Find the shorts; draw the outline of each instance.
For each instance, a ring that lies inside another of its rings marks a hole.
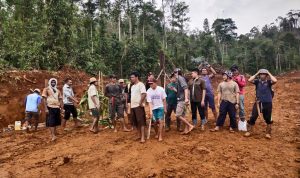
[[[59,108],[52,108],[48,107],[48,111],[49,111],[47,116],[46,117],[46,127],[55,127],[61,125],[60,110]]]
[[[180,117],[180,116],[184,117],[186,113],[186,105],[184,101],[178,101],[176,109],[176,117]]]
[[[93,108],[92,110],[91,108],[92,116],[98,119],[100,118],[100,114],[99,109],[95,108]]]
[[[65,115],[64,113],[64,118],[65,120],[69,120],[70,118],[71,113],[72,113],[72,117],[75,118],[77,118],[77,111],[74,105],[64,105]]]
[[[32,119],[32,118],[36,120],[34,121],[38,121],[39,119],[39,113],[38,112],[34,112],[26,111],[25,114],[25,120],[28,121]]]
[[[146,116],[144,107],[139,106],[135,108],[131,108],[131,116],[132,124],[137,127],[146,126]]]
[[[213,110],[215,110],[215,108],[214,95],[212,94],[206,94],[205,99],[205,108],[208,108],[208,106]]]
[[[152,110],[153,114],[153,116],[152,120],[154,121],[158,121],[163,120],[164,116],[164,109],[165,108],[162,107]]]
[[[114,107],[113,105],[112,107],[112,103],[109,103],[109,111],[110,115],[109,113],[111,119],[114,120],[116,116],[116,112],[117,113],[117,117],[118,119],[120,118],[124,118],[124,104],[122,103],[115,103]]]

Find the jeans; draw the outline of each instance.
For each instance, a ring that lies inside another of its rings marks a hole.
[[[171,120],[171,116],[172,112],[176,113],[176,110],[177,104],[167,104],[167,111],[165,119],[166,119],[166,127],[169,128],[170,128]],[[177,127],[179,122],[177,118]]]
[[[205,112],[205,107],[203,107],[201,106],[201,102],[191,102],[192,118],[193,124],[196,125],[197,123],[197,108],[199,113],[199,114],[201,118],[202,125],[204,125],[206,123]]]
[[[223,126],[226,118],[227,113],[229,114],[230,122],[230,126],[231,128],[235,128],[237,127],[236,120],[236,113],[235,104],[228,101],[226,101],[222,100],[219,111],[219,116],[217,120],[216,126]]]
[[[245,117],[245,112],[244,99],[244,95],[239,95],[239,117],[242,119],[246,118]]]

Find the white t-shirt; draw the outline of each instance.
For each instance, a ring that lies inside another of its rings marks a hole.
[[[135,108],[138,107],[141,100],[141,95],[145,93],[146,95],[146,90],[145,86],[142,82],[138,82],[138,83],[131,86],[131,108]]]
[[[165,91],[162,87],[158,86],[157,86],[155,90],[154,90],[151,88],[150,87],[147,91],[147,101],[148,103],[152,103],[153,108],[152,108],[153,110],[159,108],[164,107],[163,102],[164,98],[165,100],[167,96]]]

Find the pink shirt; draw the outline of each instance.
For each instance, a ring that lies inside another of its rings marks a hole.
[[[246,79],[243,75],[239,75],[237,76],[233,76],[233,80],[238,84],[240,92],[239,93],[240,95],[244,95],[245,93],[244,87],[246,86]]]

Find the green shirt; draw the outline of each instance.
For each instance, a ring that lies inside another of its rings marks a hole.
[[[171,90],[172,86],[173,87],[176,89],[177,87],[175,83],[169,83],[166,88],[167,99],[165,100],[167,100],[167,104],[172,105],[176,105],[177,103],[177,95],[175,91]]]

